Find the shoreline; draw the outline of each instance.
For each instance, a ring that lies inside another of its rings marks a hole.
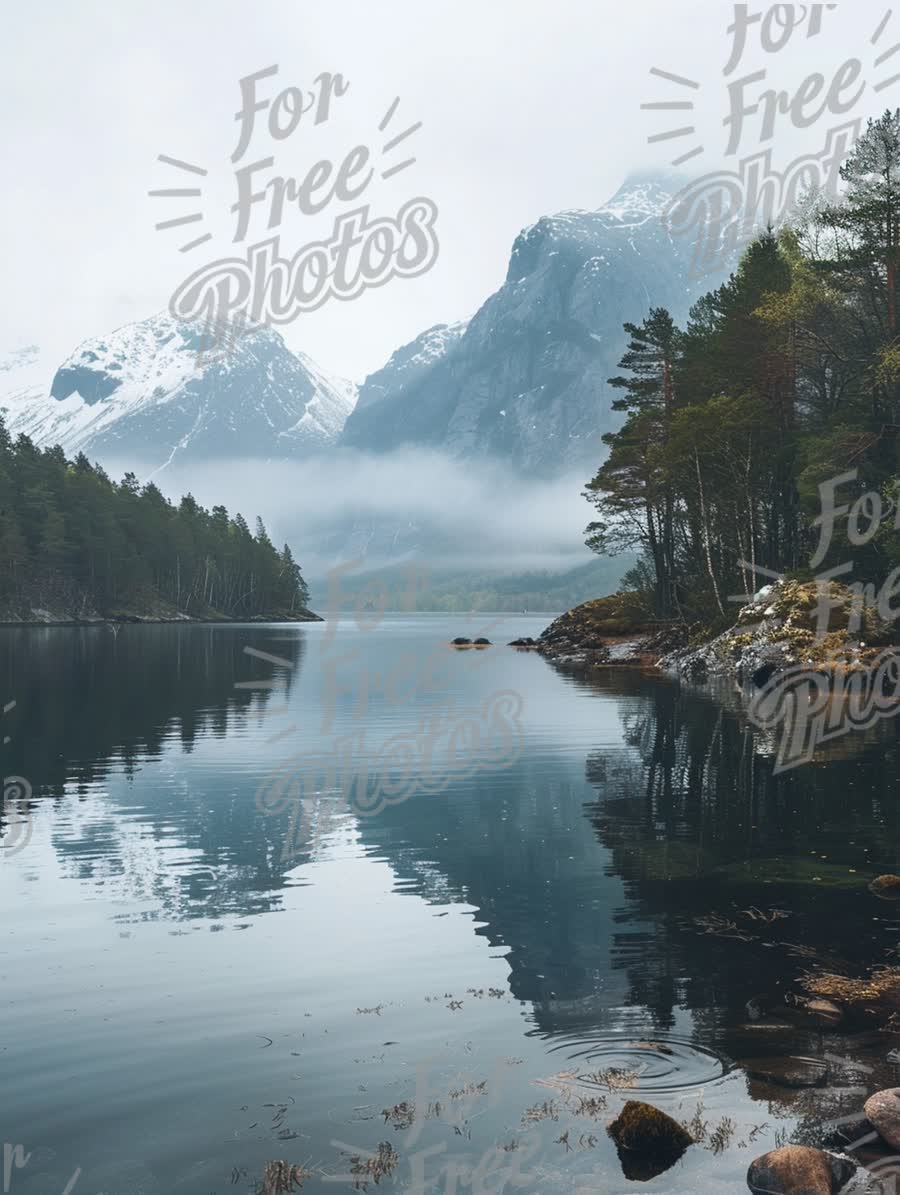
[[[0,628],[71,627],[87,627],[141,625],[232,625],[324,622],[323,617],[306,609],[302,614],[292,614],[276,613],[270,616],[255,616],[242,618],[180,615],[175,616],[118,614],[109,616],[9,618],[0,618]]]
[[[534,648],[550,662],[587,671],[627,666],[649,669],[699,687],[715,682],[732,681],[739,689],[760,692],[783,678],[816,678],[816,683],[838,689],[855,676],[876,676],[886,656],[895,659],[900,653],[894,625],[869,606],[859,605],[850,589],[832,581],[824,596],[815,583],[786,580],[765,587],[744,605],[732,626],[655,622],[629,604],[629,594],[615,594],[580,605],[557,618],[540,634]]]

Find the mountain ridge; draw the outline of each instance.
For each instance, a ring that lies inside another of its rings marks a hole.
[[[9,392],[2,403],[11,434],[25,433],[42,446],[59,443],[67,453],[84,451],[93,456],[137,461],[158,471],[174,461],[249,456],[294,458],[336,442],[357,393],[353,383],[329,375],[303,353],[292,353],[274,328],[247,330],[216,352],[203,331],[163,313],[84,341],[56,370],[48,388],[32,384]],[[14,354],[8,357],[10,381],[20,372]]]
[[[349,416],[340,439],[343,445],[380,454],[411,443],[445,450],[455,457],[498,456],[527,473],[554,474],[572,466],[596,462],[603,451],[601,436],[617,426],[608,379],[615,374],[626,340],[622,325],[626,320],[639,322],[654,304],[668,306],[676,320],[684,319],[692,302],[717,280],[691,278],[692,240],[672,236],[662,219],[673,197],[684,185],[687,177],[669,172],[634,171],[605,205],[596,210],[572,209],[539,218],[514,238],[505,280],[455,336],[446,338],[429,360],[414,371],[396,367],[395,356],[374,375],[378,387]],[[414,353],[418,340],[403,348]]]

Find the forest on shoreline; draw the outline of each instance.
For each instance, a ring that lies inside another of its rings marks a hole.
[[[748,247],[731,279],[693,305],[685,328],[678,328],[667,310],[654,307],[642,324],[625,324],[629,344],[611,384],[621,392],[613,407],[626,416],[620,429],[604,437],[610,453],[585,490],[597,514],[585,533],[589,547],[604,556],[635,550],[641,557],[622,585],[651,617],[719,628],[733,623],[739,601],[785,575],[806,581],[827,576],[878,586],[900,562],[900,547],[893,520],[900,496],[900,337],[898,327],[898,266],[900,262],[900,109],[869,123],[840,171],[846,190],[836,205],[811,195],[789,228],[764,232]],[[823,518],[835,518],[834,534],[824,543]]]
[[[305,582],[288,545],[277,551],[259,518],[253,534],[241,514],[230,515],[223,505],[206,510],[188,493],[175,505],[152,482],[142,485],[131,472],[118,484],[82,454],[69,461],[59,446],[41,449],[22,434],[14,442],[0,419],[0,621],[76,621],[97,618],[289,619],[305,616],[308,594]]]

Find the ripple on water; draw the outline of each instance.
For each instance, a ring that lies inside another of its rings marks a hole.
[[[591,1038],[568,1038],[553,1047],[549,1053],[560,1054],[573,1065],[566,1068],[575,1084],[592,1089],[637,1092],[672,1092],[707,1085],[722,1078],[728,1073],[729,1065],[712,1051],[676,1038],[663,1037],[647,1040],[611,1035]]]

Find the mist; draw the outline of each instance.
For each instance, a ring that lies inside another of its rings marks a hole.
[[[513,572],[533,570],[565,571],[594,559],[584,544],[584,530],[592,511],[582,495],[590,469],[576,469],[552,479],[528,480],[504,463],[487,459],[464,464],[440,452],[406,448],[379,457],[343,449],[295,462],[245,459],[177,464],[155,473],[130,460],[124,465],[106,462],[114,478],[132,468],[142,481],[152,480],[173,502],[189,491],[205,507],[224,503],[232,515],[240,511],[251,525],[259,515],[275,543],[288,542],[308,578],[316,578],[341,561],[359,559],[367,570],[413,558],[438,567]]]

